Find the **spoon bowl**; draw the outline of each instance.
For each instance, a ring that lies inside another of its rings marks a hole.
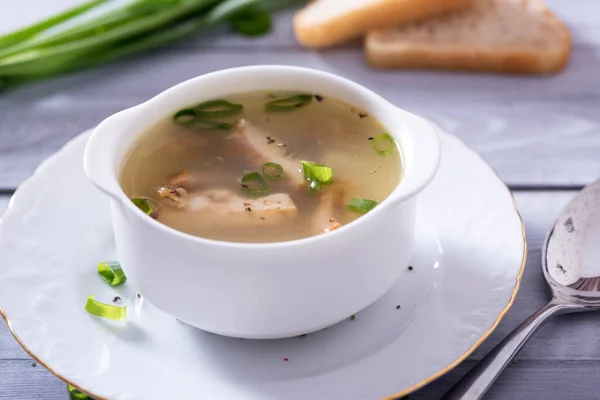
[[[542,254],[542,265],[544,277],[551,290],[553,297],[549,303],[526,320],[504,339],[459,381],[442,399],[447,400],[472,400],[481,399],[511,360],[528,340],[551,315],[600,310],[600,179],[584,188],[567,206],[560,214],[546,239]]]

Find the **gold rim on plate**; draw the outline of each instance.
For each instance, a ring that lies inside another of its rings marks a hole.
[[[518,209],[516,201],[509,188],[504,184],[512,198],[514,207],[521,224],[521,230],[523,241],[523,253],[521,266],[517,278],[514,289],[508,303],[499,315],[488,331],[464,353],[453,362],[447,366],[427,378],[404,390],[383,398],[382,400],[396,400],[413,392],[432,382],[452,370],[472,354],[474,350],[478,348],[485,339],[487,339],[496,328],[513,304],[519,289],[526,262],[528,248],[526,238],[524,221]],[[0,305],[0,314],[6,323],[12,335],[18,343],[36,362],[44,367],[58,378],[80,391],[92,397],[96,400],[111,400],[87,391],[65,378],[55,371],[29,350],[14,330],[10,321]],[[500,181],[503,182],[497,172],[475,151],[462,140],[454,135],[448,134],[455,139],[461,142],[461,144],[480,157],[484,163],[492,169]],[[60,150],[52,156],[47,161],[55,157],[63,151]],[[76,137],[73,141],[86,134],[84,133]],[[26,184],[30,179],[26,179],[21,185]],[[9,208],[13,201],[12,197],[9,203]]]

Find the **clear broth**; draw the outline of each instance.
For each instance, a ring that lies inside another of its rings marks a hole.
[[[174,125],[172,115],[158,123],[142,136],[125,161],[121,173],[121,187],[130,198],[146,198],[152,204],[156,220],[177,230],[204,238],[233,242],[279,242],[304,238],[329,232],[362,216],[345,207],[352,198],[372,199],[381,202],[397,187],[402,175],[402,157],[397,147],[383,156],[373,147],[373,138],[387,131],[375,118],[337,100],[315,96],[308,105],[286,112],[266,112],[264,103],[297,94],[288,92],[254,93],[231,95],[225,100],[243,105],[243,111],[234,117],[219,118],[234,125],[230,131],[191,128]],[[249,172],[261,172],[261,163],[277,161],[285,158],[283,179],[267,180],[269,201],[264,205],[264,197],[246,192],[240,179]],[[303,180],[300,160],[325,164],[333,169],[333,181],[314,190]],[[258,146],[270,155],[265,157],[244,139],[250,126],[255,140],[258,135],[265,141]],[[178,192],[163,198],[156,190],[164,187]]]

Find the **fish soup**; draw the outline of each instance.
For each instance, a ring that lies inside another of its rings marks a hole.
[[[209,239],[233,242],[277,242],[299,239],[330,232],[360,217],[374,208],[396,188],[402,176],[402,158],[396,143],[377,120],[363,112],[337,100],[317,95],[282,92],[259,93],[255,92],[235,95],[190,106],[165,119],[144,133],[125,161],[120,179],[123,190],[141,210],[160,222],[182,232]]]

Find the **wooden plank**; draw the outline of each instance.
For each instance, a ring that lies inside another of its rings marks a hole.
[[[30,360],[0,360],[0,400],[66,400],[68,396],[66,384],[58,379],[43,367],[35,364]]]
[[[485,396],[483,400],[519,400],[523,399],[544,400],[563,400],[567,399],[588,400],[598,400],[597,384],[600,379],[600,362],[596,361],[518,361],[517,365],[511,363]],[[438,400],[471,368],[475,365],[475,361],[467,361],[440,379],[410,396],[410,400]]]
[[[360,53],[347,49],[321,54],[306,52],[270,52],[256,51],[225,53],[209,50],[193,52],[174,49],[110,65],[98,69],[23,88],[0,97],[0,188],[13,188],[29,175],[43,159],[57,150],[69,139],[115,112],[142,102],[176,83],[203,73],[233,66],[280,63],[312,67],[337,73],[363,84],[399,106],[429,117],[465,140],[486,158],[510,185],[582,185],[595,179],[600,169],[600,137],[597,133],[600,126],[600,81],[598,52],[576,51],[572,65],[564,74],[552,77],[508,77],[432,72],[383,72],[370,70],[364,63]]]

